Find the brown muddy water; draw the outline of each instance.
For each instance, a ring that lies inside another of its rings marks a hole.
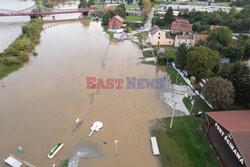
[[[48,167],[59,163],[70,156],[75,147],[85,141],[96,144],[104,158],[80,159],[79,167],[97,167],[101,166],[108,167],[150,167],[157,166],[157,161],[151,151],[149,126],[152,119],[169,116],[168,112],[156,95],[156,89],[142,89],[130,90],[126,89],[96,90],[86,89],[86,77],[109,78],[122,78],[131,77],[155,79],[165,74],[164,67],[139,64],[142,51],[130,41],[110,41],[108,37],[103,31],[100,23],[85,20],[81,22],[58,25],[45,30],[41,33],[41,43],[35,48],[39,55],[32,58],[24,67],[1,80],[0,85],[5,83],[6,87],[0,87],[0,159],[6,158],[10,153],[39,167]],[[46,157],[52,147],[62,140],[65,145],[55,157],[51,160]],[[102,121],[104,126],[99,132],[95,132],[89,137],[90,128],[94,121]],[[78,116],[83,121],[77,129],[74,122]],[[116,156],[114,140],[118,140],[119,152]],[[23,146],[23,153],[18,153],[17,146]]]

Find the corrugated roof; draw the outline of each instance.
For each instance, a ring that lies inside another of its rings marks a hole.
[[[235,111],[227,111],[211,112],[207,112],[208,115],[219,123],[226,129],[230,132],[239,131],[249,131],[250,133],[250,110],[239,110]]]
[[[228,131],[232,134],[233,139],[245,162],[249,167],[250,165],[250,110],[241,110],[237,111],[227,111],[211,112],[207,112],[207,116],[208,115],[222,126]]]
[[[189,23],[188,20],[184,19],[176,19],[176,21],[174,22],[181,23]]]
[[[235,143],[243,158],[243,159],[248,166],[250,165],[250,143],[249,145],[250,139],[250,132],[233,132],[232,135],[233,138]]]

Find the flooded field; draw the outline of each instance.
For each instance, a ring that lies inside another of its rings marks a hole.
[[[41,43],[35,48],[39,55],[32,58],[24,67],[1,80],[0,84],[6,84],[6,87],[0,87],[0,159],[4,159],[11,153],[39,167],[47,167],[53,164],[59,164],[61,160],[69,158],[73,150],[83,143],[91,143],[99,149],[103,157],[91,159],[82,159],[78,162],[80,167],[96,167],[100,166],[115,167],[126,167],[130,166],[147,167],[157,166],[157,162],[151,151],[149,126],[152,119],[165,117],[169,115],[167,110],[157,96],[156,89],[126,89],[126,83],[123,84],[124,89],[104,89],[98,90],[86,89],[87,83],[86,77],[95,77],[104,79],[111,78],[122,78],[131,77],[155,79],[164,75],[165,71],[164,67],[140,64],[138,58],[143,56],[138,46],[129,41],[110,41],[108,37],[103,31],[99,22],[84,21],[59,25],[44,30],[41,35]],[[61,140],[65,145],[59,153],[51,160],[46,157],[51,149]],[[90,128],[94,121],[102,121],[104,125],[100,132],[95,132],[89,137]],[[114,140],[118,140],[118,154],[115,154]],[[75,121],[78,116],[82,122],[76,129]],[[23,146],[23,153],[18,153],[17,146]]]

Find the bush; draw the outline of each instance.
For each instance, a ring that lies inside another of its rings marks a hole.
[[[6,57],[2,59],[3,64],[8,65],[15,65],[22,64],[22,62],[20,58],[21,57],[12,56],[8,56],[10,57]]]

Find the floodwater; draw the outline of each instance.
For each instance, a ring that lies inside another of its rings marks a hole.
[[[30,20],[30,18],[28,17],[22,17],[18,16],[20,17],[0,17],[0,52],[1,52],[8,47],[8,45],[18,37],[21,33],[21,28],[24,24]],[[31,0],[0,0],[0,9],[19,10],[24,9],[30,7],[34,5],[34,2]]]
[[[38,57],[31,57],[29,62],[24,67],[1,80],[0,85],[5,83],[6,87],[0,87],[0,159],[6,158],[10,153],[39,167],[49,167],[54,163],[58,165],[60,161],[68,158],[76,147],[84,142],[94,143],[99,149],[104,158],[80,159],[79,167],[97,167],[101,166],[110,167],[153,167],[158,165],[156,158],[152,155],[149,130],[150,120],[169,116],[168,110],[157,97],[157,91],[153,89],[126,89],[126,81],[123,85],[124,89],[104,89],[98,90],[86,89],[87,84],[86,77],[95,77],[103,79],[132,77],[153,79],[161,77],[166,73],[164,67],[139,64],[142,53],[138,46],[130,41],[110,41],[108,37],[103,30],[99,22],[84,20],[79,22],[57,25],[42,31],[40,44],[36,48]],[[52,160],[47,158],[48,152],[61,140],[65,145]],[[94,121],[101,121],[104,125],[100,132],[95,132],[89,137],[90,128]],[[76,129],[75,121],[78,116],[83,123]],[[118,154],[115,154],[115,140],[118,140]],[[17,146],[22,146],[24,152],[18,153]]]

